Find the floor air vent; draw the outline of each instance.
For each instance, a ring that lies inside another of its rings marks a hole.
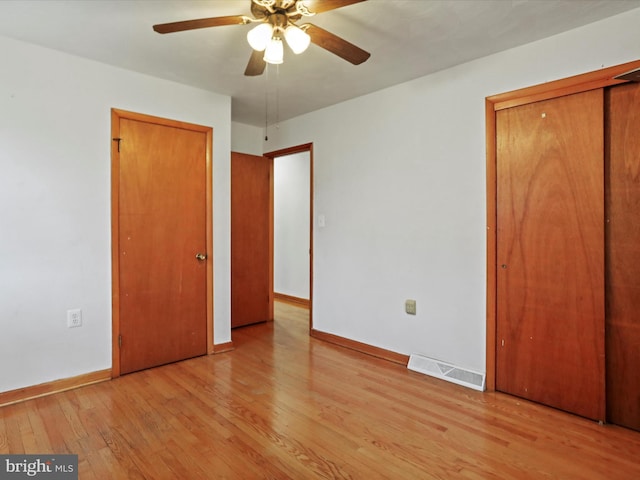
[[[485,387],[485,374],[458,367],[444,362],[419,355],[412,354],[409,359],[407,368],[414,371],[425,374],[480,391],[484,391]]]

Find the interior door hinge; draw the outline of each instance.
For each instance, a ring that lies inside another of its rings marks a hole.
[[[114,138],[111,140],[116,141],[117,141],[117,151],[119,154],[120,150],[120,143],[122,140],[122,138]]]
[[[122,347],[122,335],[119,335],[118,338],[118,346],[121,347]]]

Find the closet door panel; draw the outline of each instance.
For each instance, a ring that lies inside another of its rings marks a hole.
[[[605,418],[604,295],[604,194],[603,153],[604,149],[603,90],[595,90],[502,110],[496,113],[497,141],[497,322],[496,385],[499,390],[601,421]]]
[[[607,93],[607,126],[608,138],[606,154],[606,203],[607,225],[606,235],[607,253],[606,287],[607,369],[607,417],[610,422],[640,430],[640,83],[631,83],[611,88]]]

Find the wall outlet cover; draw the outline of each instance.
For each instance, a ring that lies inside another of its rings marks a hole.
[[[416,315],[416,301],[411,299],[409,299],[405,301],[405,311],[407,314]]]
[[[74,328],[82,326],[82,309],[71,309],[67,311],[67,324],[68,328]]]

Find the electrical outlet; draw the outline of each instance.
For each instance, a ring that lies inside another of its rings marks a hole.
[[[409,299],[405,301],[405,311],[407,314],[416,315],[416,301],[414,300]]]
[[[82,327],[82,309],[72,309],[67,311],[67,324],[68,328]]]

